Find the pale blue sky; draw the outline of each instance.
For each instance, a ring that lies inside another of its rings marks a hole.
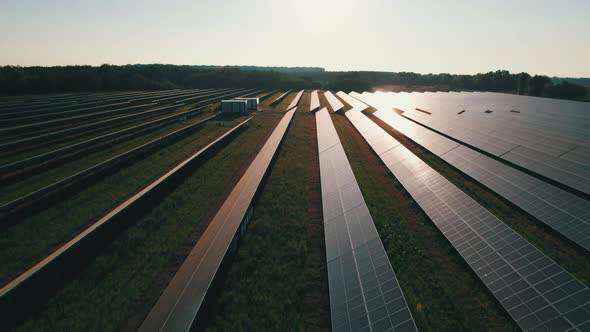
[[[590,0],[571,1],[493,0],[488,1],[384,0],[253,0],[249,1],[227,0],[210,1],[106,0],[99,1],[71,0],[38,1],[24,0],[0,0],[0,65],[128,64],[137,63],[274,65],[293,66],[320,66],[332,70],[366,70],[465,73],[469,74],[499,69],[537,74],[590,77]]]

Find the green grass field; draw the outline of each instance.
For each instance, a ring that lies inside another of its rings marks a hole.
[[[161,147],[146,157],[119,170],[113,174],[102,177],[74,195],[64,196],[65,199],[45,210],[32,216],[0,233],[0,246],[7,249],[0,251],[0,259],[3,263],[0,267],[0,280],[4,281],[20,272],[72,237],[93,221],[97,220],[109,211],[163,173],[192,154],[201,147],[212,141],[245,118],[220,118],[211,120],[201,126],[197,131],[173,144]]]
[[[108,331],[120,329],[136,329],[163,290],[171,276],[181,263],[184,257],[203,231],[216,210],[268,136],[282,114],[270,113],[257,115],[244,131],[240,132],[229,144],[193,172],[176,188],[143,216],[113,240],[73,281],[69,283],[52,298],[43,311],[18,328],[22,331],[39,330],[65,331],[80,330],[93,330]],[[220,123],[212,126],[226,130]]]
[[[84,158],[77,158],[69,162],[57,166],[46,171],[37,172],[19,181],[5,185],[5,191],[0,192],[0,204],[5,203],[58,181],[70,175],[81,171],[98,163],[118,155],[168,133],[198,122],[215,114],[214,113],[204,112],[195,117],[188,120],[175,122],[151,132],[126,140],[106,149],[101,149],[97,151],[84,154]]]
[[[317,148],[313,149],[316,138],[314,114],[297,112],[285,137],[270,171],[261,189],[262,193],[255,204],[254,215],[247,232],[230,267],[219,297],[212,310],[213,314],[207,329],[213,331],[294,330],[311,330],[320,327],[328,321],[327,305],[314,310],[323,310],[324,320],[306,318],[305,298],[318,296],[327,298],[325,271],[323,276],[311,276],[305,272],[306,260],[318,249],[316,243],[309,243],[307,230],[314,221],[309,216],[311,188],[315,170],[309,167],[310,152],[317,154]],[[323,251],[323,231],[319,237],[319,249]],[[325,262],[325,254],[321,258],[320,264]],[[321,216],[317,222],[321,225]]]

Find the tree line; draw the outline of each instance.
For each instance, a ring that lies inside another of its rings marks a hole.
[[[321,68],[292,68],[286,71],[282,66],[274,70],[267,67],[207,67],[152,64],[154,65],[131,65],[117,66],[111,65],[89,66],[31,67],[8,66],[0,67],[0,94],[60,93],[69,92],[140,90],[157,90],[179,88],[209,88],[232,87],[282,89],[290,88],[299,89],[324,89],[350,91],[361,91],[370,90],[380,86],[395,85],[414,87],[429,87],[437,89],[487,91],[504,92],[567,99],[588,99],[588,88],[565,80],[556,81],[547,76],[538,75],[532,76],[526,73],[513,73],[503,70],[472,75],[436,74],[421,74],[410,72],[334,72],[326,71]]]

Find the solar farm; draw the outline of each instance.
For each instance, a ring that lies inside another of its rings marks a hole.
[[[590,103],[489,92],[354,92],[316,90],[211,88],[205,89],[8,96],[0,98],[0,325],[3,331],[139,330],[149,331],[590,331]]]

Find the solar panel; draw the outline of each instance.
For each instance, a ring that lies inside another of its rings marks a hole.
[[[193,91],[188,90],[178,94],[167,94],[164,96],[156,96],[160,98],[154,99],[156,97],[152,96],[151,96],[139,99],[139,100],[146,99],[150,99],[154,102],[156,102],[160,103],[164,101],[176,99],[180,99],[180,97],[182,97],[186,98],[191,97],[195,95],[200,95],[206,92],[210,92],[215,90],[213,89],[207,89],[205,90],[191,90]],[[219,89],[222,90],[230,90],[228,89]],[[132,102],[132,100],[129,101]]]
[[[0,111],[0,119],[13,118],[28,116],[35,114],[48,114],[67,110],[76,109],[91,105],[112,103],[115,101],[131,102],[137,100],[130,100],[130,98],[137,98],[145,96],[151,96],[150,99],[159,96],[169,94],[178,94],[182,92],[181,90],[174,90],[176,91],[161,92],[139,93],[137,92],[133,93],[116,95],[106,98],[100,94],[91,94],[89,98],[64,98],[48,103],[21,103],[12,107],[6,108]]]
[[[298,104],[304,92],[304,90],[300,90],[295,97],[291,102],[287,109],[288,110],[289,110],[294,107]]]
[[[576,196],[498,161],[449,139],[402,117],[390,110],[391,106],[395,104],[395,94],[374,94],[364,93],[359,97],[379,110],[373,114],[389,125],[440,157],[455,167],[538,219],[564,236],[584,248],[590,251],[590,202]]]
[[[316,110],[320,107],[320,104],[318,92],[317,90],[314,90],[311,94],[310,108],[310,112],[312,112]]]
[[[61,126],[68,125],[73,122],[81,120],[87,121],[93,118],[102,117],[112,114],[113,115],[122,112],[126,114],[131,112],[134,108],[142,108],[139,106],[131,106],[131,101],[118,99],[117,98],[116,103],[110,102],[109,103],[99,102],[80,104],[76,108],[71,107],[66,109],[58,108],[53,111],[36,111],[20,112],[9,118],[0,119],[0,126],[3,130],[16,131],[20,133],[28,129],[37,129],[40,127],[47,127],[51,125],[57,125]],[[155,105],[152,103],[159,103],[173,99],[177,100],[187,96],[192,96],[196,95],[203,96],[204,90],[196,92],[192,91],[161,99],[153,100],[154,96],[133,100],[134,104],[143,100],[153,104],[143,104],[146,105]]]
[[[32,267],[4,286],[0,290],[0,297],[7,296],[17,296],[13,293],[21,289],[35,287],[30,284],[44,280],[40,275],[49,270],[51,266],[58,264],[68,255],[75,255],[78,248],[85,242],[92,241],[92,237],[102,228],[126,212],[131,207],[167,181],[182,169],[206,153],[214,146],[221,142],[249,121],[250,117],[232,128],[213,141],[197,151],[189,157],[119,205],[100,219],[88,227],[65,244],[54,251]],[[199,122],[199,124],[215,117],[215,115],[207,118]]]
[[[590,149],[589,147],[581,146],[577,146],[559,157],[575,162],[579,164],[583,164],[587,165],[590,164]]]
[[[353,110],[345,113],[347,117],[372,148],[378,139],[388,137],[394,147],[380,154],[380,158],[438,228],[522,329],[526,331],[536,330],[566,331],[575,329],[584,330],[590,323],[590,289],[580,282],[484,208],[430,167],[360,112]]]
[[[243,97],[247,97],[251,95],[251,94],[255,94],[263,90],[247,89],[239,89],[246,95],[243,95]],[[200,95],[199,96],[195,96],[179,100],[178,100],[174,103],[181,103],[191,101],[196,99],[200,99],[204,96]]]
[[[587,194],[590,194],[590,174],[588,174],[588,164],[579,164],[560,157],[553,157],[532,149],[522,146],[520,146],[512,150],[501,156],[501,158],[558,182]]]
[[[176,108],[183,105],[178,104],[165,106],[152,109],[139,113],[135,113],[127,115],[123,115],[115,118],[110,118],[73,127],[69,127],[64,129],[56,130],[41,134],[32,137],[20,138],[4,143],[0,143],[0,149],[4,149],[8,150],[15,147],[31,144],[39,142],[44,142],[76,133],[92,130],[97,128],[104,129],[115,127],[135,119],[151,115],[159,114],[164,112],[168,112],[170,108]],[[218,101],[223,97],[228,97],[235,96],[234,94],[240,93],[241,94],[245,92],[244,89],[237,89],[230,92],[217,92],[201,96],[202,97],[211,97],[203,100],[200,100],[193,105],[195,107],[208,104],[214,101]]]
[[[316,114],[324,223],[331,310],[332,330],[337,331],[358,331],[362,330],[373,331],[417,331],[416,327],[392,267],[380,239],[353,172],[326,107]]]
[[[264,93],[264,94],[258,97],[260,101],[262,101],[268,98],[277,92],[279,90],[272,90],[272,91]]]
[[[344,104],[331,92],[329,91],[325,91],[324,94],[334,113],[344,108]]]
[[[115,116],[119,114],[128,114],[139,113],[157,105],[154,103],[129,106],[127,102],[113,106],[127,105],[125,107],[107,110],[103,110],[99,112],[78,115],[65,118],[52,119],[40,122],[25,124],[12,127],[0,128],[0,136],[5,136],[9,137],[10,134],[14,135],[16,133],[33,132],[37,130],[55,127],[56,128],[61,128],[65,126],[76,124],[85,121],[89,121],[100,117]]]
[[[585,194],[590,194],[590,167],[587,162],[590,158],[590,133],[587,129],[590,124],[590,106],[586,103],[514,95],[494,93],[448,94],[436,94],[400,93],[401,98],[405,100],[403,108],[404,116],[469,145],[501,158]],[[418,111],[427,110],[429,114]]]
[[[221,263],[249,207],[261,181],[287,129],[295,111],[291,110],[286,113],[243,175],[192,250],[140,327],[139,331],[186,331],[190,329]]]
[[[289,90],[284,93],[280,95],[272,101],[271,101],[270,105],[274,105],[277,104],[285,98],[292,90]]]
[[[354,109],[360,111],[364,110],[368,108],[368,105],[365,104],[359,100],[341,91],[335,93]]]

